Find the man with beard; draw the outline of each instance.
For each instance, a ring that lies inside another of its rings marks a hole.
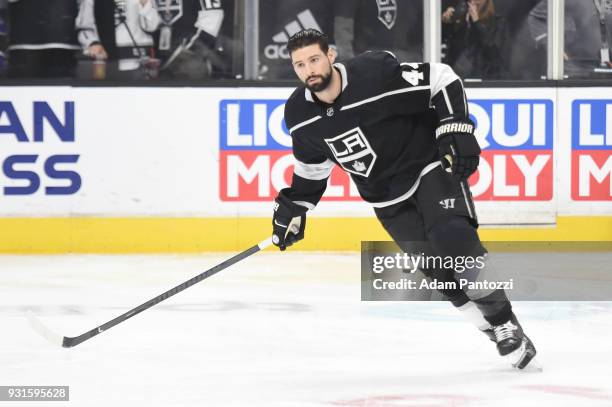
[[[478,167],[480,150],[468,112],[466,98],[461,81],[448,65],[433,63],[400,63],[392,53],[384,51],[367,52],[343,63],[335,63],[335,52],[329,48],[327,37],[317,30],[307,29],[293,35],[287,45],[294,71],[302,83],[289,98],[285,107],[285,122],[292,139],[295,164],[291,186],[280,191],[275,201],[273,220],[273,243],[282,250],[303,238],[307,211],[314,209],[325,191],[333,166],[338,165],[351,176],[362,198],[372,205],[380,222],[404,252],[456,258],[468,256],[486,258],[486,251],[479,239],[476,229],[478,224],[467,180]],[[521,328],[504,291],[500,289],[462,289],[451,284],[439,290],[495,343],[500,354],[511,358],[513,366],[522,370],[535,357],[536,349]],[[480,272],[474,267],[469,270],[427,268],[422,270],[427,276],[438,281],[458,282],[460,275]]]

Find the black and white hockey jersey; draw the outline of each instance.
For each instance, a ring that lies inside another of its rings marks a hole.
[[[311,209],[318,203],[327,186],[327,180],[335,163],[349,173],[363,199],[376,207],[389,206],[409,198],[417,188],[421,177],[439,165],[435,135],[435,129],[441,121],[465,120],[468,116],[467,103],[461,81],[448,65],[433,63],[400,63],[391,52],[377,51],[362,54],[341,64],[334,64],[342,78],[342,92],[331,105],[320,102],[313,93],[302,85],[293,92],[285,105],[285,122],[292,138],[295,167],[289,196],[295,202]]]

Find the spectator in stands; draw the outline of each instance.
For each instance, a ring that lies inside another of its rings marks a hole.
[[[235,45],[233,40],[234,0],[220,0],[204,2],[200,0],[157,0],[158,8],[162,22],[159,32],[157,44],[158,54],[162,61],[161,77],[169,79],[202,80],[209,78],[231,78],[236,76],[233,64],[234,54],[240,47]]]
[[[588,76],[594,73],[595,68],[609,67],[610,56],[608,45],[611,41],[609,29],[612,21],[612,4],[603,0],[565,0],[565,19],[564,23],[565,37],[565,73],[571,76]],[[546,59],[547,31],[547,10],[548,4],[547,0],[542,0],[531,12],[529,16],[529,23],[532,36],[540,52],[540,59]]]
[[[464,0],[442,0],[442,9],[442,61],[447,64],[453,66],[463,51],[465,46],[466,25],[467,7],[467,2]]]
[[[77,40],[75,29],[75,18],[77,14],[77,0],[10,0],[8,4],[9,22],[9,60],[8,73],[11,78],[47,78],[70,77],[74,76],[76,67],[76,51],[80,49]]]
[[[108,79],[142,79],[148,65],[154,58],[154,42],[152,34],[158,29],[160,22],[160,17],[154,0],[81,0],[78,16],[76,20],[79,41],[87,54],[93,59],[110,61],[106,70]]]
[[[509,78],[526,80],[531,79],[539,79],[541,76],[541,72],[545,72],[546,61],[544,60],[543,68],[538,66],[537,55],[537,51],[529,30],[528,21],[528,17],[531,10],[538,4],[540,0],[495,0],[496,14],[504,17],[507,24],[507,38],[506,45],[508,48]]]
[[[545,58],[543,68],[539,65],[535,45],[530,33],[527,20],[530,12],[540,0],[495,0],[495,14],[498,20],[503,20],[505,27],[505,38],[503,48],[501,52],[504,57],[504,63],[509,64],[504,68],[506,79],[538,79],[545,70]],[[465,17],[468,12],[468,3],[464,0],[442,0],[442,42],[443,61],[453,66],[463,52],[465,38],[466,22]]]
[[[389,50],[395,53],[400,61],[421,61],[423,56],[423,16],[422,1],[410,2],[403,1],[357,0],[335,0],[334,5],[335,12],[334,27],[334,35],[340,60],[351,58],[355,55],[370,50]]]
[[[459,76],[468,78],[491,79],[500,79],[507,78],[508,74],[507,47],[506,49],[507,32],[506,23],[504,18],[495,14],[495,8],[493,0],[459,0],[454,7],[447,7],[444,11],[442,17],[443,24],[452,26],[444,31],[451,32],[452,38],[447,41],[447,53],[446,62],[452,66]]]

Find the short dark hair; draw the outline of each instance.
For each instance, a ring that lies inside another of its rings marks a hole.
[[[301,48],[314,44],[318,44],[322,51],[326,54],[329,49],[329,44],[327,35],[315,29],[305,29],[298,32],[291,36],[287,44],[287,49],[290,54],[294,51]]]

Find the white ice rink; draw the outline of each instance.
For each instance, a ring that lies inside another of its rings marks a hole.
[[[497,353],[493,344],[445,303],[361,303],[359,254],[305,254],[288,251],[259,253],[72,349],[55,348],[32,330],[22,314],[31,308],[46,325],[71,337],[87,331],[228,258],[230,254],[193,256],[0,256],[0,385],[70,385],[70,402],[37,403],[0,401],[0,405],[34,406],[273,406],[418,407],[509,406],[612,406],[612,302],[568,302],[514,303],[515,312],[537,347],[544,372],[515,372]]]

